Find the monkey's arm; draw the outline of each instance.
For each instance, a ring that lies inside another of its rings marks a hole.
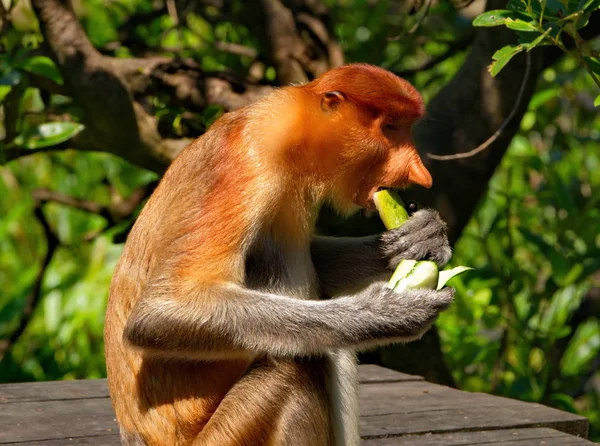
[[[302,300],[251,290],[234,285],[216,285],[191,292],[182,300],[169,295],[143,297],[135,306],[125,328],[124,337],[131,345],[144,349],[148,354],[201,359],[217,359],[251,357],[264,353],[280,356],[290,356],[316,354],[336,348],[360,348],[397,341],[406,341],[419,337],[427,330],[438,314],[450,304],[454,293],[452,289],[435,290],[411,290],[401,294],[393,292],[382,282],[373,284],[358,294],[337,299],[316,301]]]
[[[446,233],[446,226],[435,210],[422,210],[417,212],[401,227],[379,235],[355,238],[349,237],[315,237],[311,244],[311,254],[322,292],[327,295],[334,296],[362,287],[376,279],[385,279],[403,259],[426,260],[434,260],[441,268],[450,260],[451,252]]]

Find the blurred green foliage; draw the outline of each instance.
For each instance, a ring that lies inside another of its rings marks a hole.
[[[457,244],[452,263],[473,265],[477,270],[451,282],[458,290],[456,304],[441,317],[440,324],[447,360],[462,388],[476,391],[491,392],[525,400],[541,402],[590,416],[596,440],[600,421],[600,398],[597,381],[600,377],[600,302],[597,295],[600,281],[600,121],[596,110],[589,103],[594,84],[589,75],[572,60],[565,60],[544,72],[521,125],[521,131],[514,139],[500,167],[490,182],[488,193]]]
[[[592,102],[598,93],[588,71],[578,58],[564,58],[543,73],[520,129],[478,209],[457,244],[453,264],[473,265],[477,269],[450,282],[458,289],[456,303],[438,321],[446,359],[460,387],[545,403],[590,417],[593,437],[600,440],[600,139],[600,120]],[[0,382],[100,377],[105,375],[102,340],[103,319],[110,277],[123,246],[112,241],[119,227],[103,232],[106,219],[62,204],[50,203],[40,206],[60,242],[42,283],[41,300],[21,337],[0,361]],[[157,176],[107,154],[66,151],[25,157],[0,169],[0,340],[16,330],[47,249],[47,236],[35,215],[34,191],[43,188],[106,205],[117,197],[125,200],[140,186],[155,180]],[[401,3],[391,1],[327,0],[338,40],[342,43],[348,61],[370,62],[405,73],[429,101],[458,71],[469,47],[460,43],[473,34],[472,15],[461,12],[447,1],[434,3],[422,24],[418,13],[408,16]],[[152,3],[141,0],[81,0],[74,5],[91,41],[106,54],[118,57],[140,56],[149,52],[193,58],[205,70],[229,69],[245,76],[253,65],[252,57],[219,51],[215,41],[240,44],[260,52],[260,44],[250,30],[207,5],[201,14],[190,13],[179,26],[167,12],[156,14]],[[26,1],[20,0],[13,6],[11,26],[0,36],[0,102],[18,101],[18,117],[13,128],[0,127],[0,155],[16,143],[32,150],[66,140],[79,131],[79,108],[67,97],[32,88],[31,75],[45,76],[60,85],[63,81],[51,60],[35,53],[42,39],[34,16]],[[199,134],[222,113],[218,107],[207,107],[201,115],[169,106],[159,92],[148,106],[174,136]],[[273,68],[265,65],[263,82],[272,83],[276,76]],[[247,5],[233,1],[233,12],[240,15]],[[588,45],[598,51],[598,39]],[[134,18],[142,16],[148,19],[136,24]],[[418,24],[414,33],[405,33]]]

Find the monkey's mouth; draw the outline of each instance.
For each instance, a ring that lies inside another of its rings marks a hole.
[[[363,205],[367,210],[371,211],[375,211],[377,209],[376,208],[373,197],[375,193],[384,190],[386,190],[395,189],[390,187],[384,186],[374,186],[369,192],[364,204]]]

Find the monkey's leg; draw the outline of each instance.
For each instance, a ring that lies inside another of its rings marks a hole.
[[[228,393],[193,444],[200,446],[246,446],[263,445],[284,446],[288,445],[309,446],[327,446],[333,444],[329,402],[326,386],[328,369],[326,357],[315,356],[311,358],[277,359],[266,357],[256,362],[253,366],[235,385]]]

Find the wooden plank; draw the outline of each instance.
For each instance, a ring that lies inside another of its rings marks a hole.
[[[485,394],[464,392],[426,382],[417,377],[402,374],[375,366],[368,365],[359,367],[362,383],[360,387],[361,433],[369,438],[396,437],[403,435],[449,434],[461,431],[484,431],[502,429],[518,429],[534,427],[548,427],[586,437],[588,425],[586,418],[546,407],[538,404],[526,403]],[[107,393],[105,380],[82,380],[45,383],[12,384],[0,386],[0,444],[16,442],[65,441],[69,438],[97,438],[112,441],[110,437],[118,432]]]
[[[0,404],[18,402],[60,400],[87,398],[100,398],[108,396],[106,379],[89,379],[87,380],[80,380],[45,382],[37,382],[6,384],[0,385]],[[358,366],[359,379],[361,383],[378,383],[412,381],[424,381],[422,377],[402,373],[372,364],[366,364]]]
[[[411,435],[399,437],[364,440],[360,444],[364,446],[460,446],[465,445],[508,446],[533,446],[537,445],[550,446],[564,446],[568,445],[577,446],[594,445],[590,441],[548,428],[523,429],[457,432],[441,434]]]
[[[57,400],[37,402],[18,402],[0,405],[0,444],[78,437],[87,437],[117,434],[118,430],[111,404],[108,398]]]
[[[368,437],[394,436],[412,434],[423,434],[433,432],[471,431],[510,428],[546,427],[587,438],[588,420],[584,417],[537,404],[518,401],[486,394],[465,392],[433,384],[424,382],[406,382],[379,384],[371,384],[360,388],[360,404],[361,412],[360,427],[362,435]]]
[[[424,381],[424,378],[420,376],[406,374],[376,365],[372,364],[363,364],[358,366],[358,370],[359,382],[362,384],[395,382],[418,381]]]
[[[106,398],[108,395],[107,383],[105,379],[90,379],[86,380],[57,381],[49,382],[37,382],[6,384],[0,385],[0,404],[8,403],[34,401],[65,400],[70,399],[93,398]]]
[[[117,433],[112,435],[93,436],[87,437],[63,438],[52,440],[47,440],[26,442],[12,443],[15,446],[59,446],[82,445],[105,446],[121,446],[120,437]]]

